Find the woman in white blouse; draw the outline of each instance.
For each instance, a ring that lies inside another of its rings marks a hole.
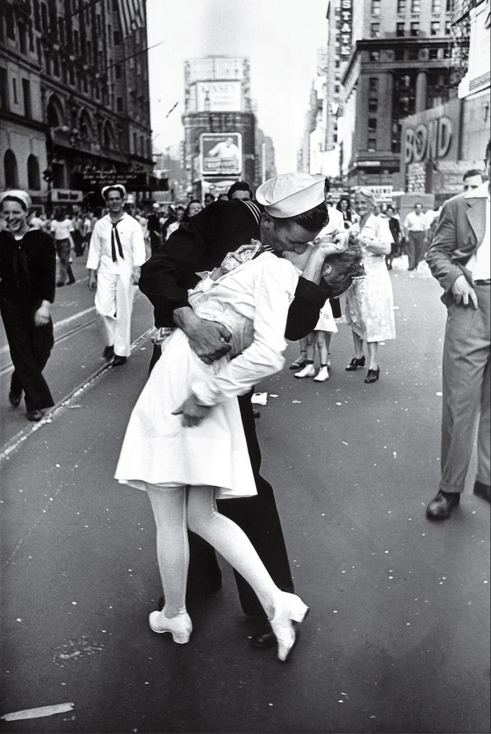
[[[361,246],[363,253],[363,259],[366,275],[364,279],[356,280],[346,297],[346,318],[352,330],[355,354],[345,369],[351,372],[365,365],[365,357],[363,351],[363,342],[366,341],[368,354],[368,371],[364,382],[368,384],[378,381],[380,374],[380,367],[378,361],[378,342],[396,338],[393,305],[393,293],[390,277],[386,266],[385,257],[391,250],[392,238],[387,219],[375,216],[374,212],[376,204],[373,193],[370,189],[363,187],[356,191],[354,199],[354,209],[361,219],[350,228],[350,238]]]
[[[282,369],[286,344],[284,336],[289,306],[293,298],[303,263],[298,266],[267,251],[240,264],[234,252],[235,268],[228,271],[230,256],[209,277],[202,280],[189,296],[190,305],[199,317],[225,324],[231,335],[231,353],[207,366],[193,351],[183,330],[175,329],[162,344],[162,354],[141,394],[130,419],[115,476],[120,482],[147,491],[157,526],[158,563],[165,594],[165,609],[150,613],[149,623],[152,630],[159,633],[170,632],[175,642],[185,645],[189,640],[193,627],[185,606],[188,555],[187,528],[202,536],[249,582],[262,603],[278,641],[278,657],[285,662],[296,640],[294,625],[305,618],[308,608],[298,596],[281,591],[274,583],[245,533],[234,523],[216,510],[216,499],[254,496],[257,492],[236,397],[249,391],[258,381]],[[317,258],[329,248],[327,243],[317,245]],[[353,267],[349,261],[346,273]],[[306,244],[297,252],[306,251]]]

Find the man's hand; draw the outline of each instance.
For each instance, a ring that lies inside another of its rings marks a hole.
[[[139,266],[134,266],[132,270],[131,280],[131,284],[136,285],[138,284],[140,278],[141,272],[141,267]]]
[[[216,322],[202,319],[195,314],[189,306],[174,310],[174,321],[176,325],[184,331],[189,340],[190,345],[192,349],[205,364],[210,364],[219,359],[229,352],[231,347],[228,343],[231,337],[230,332],[222,325]]]
[[[455,301],[457,305],[469,306],[470,305],[477,310],[478,306],[478,301],[476,293],[473,287],[469,283],[464,275],[460,275],[454,282],[451,288]]]
[[[94,270],[89,270],[88,282],[88,286],[89,290],[96,290],[97,286],[97,278],[96,271]]]
[[[41,305],[37,310],[34,315],[34,322],[36,326],[40,326],[44,325],[48,323],[50,318],[50,305],[48,301],[43,301]]]
[[[211,407],[199,405],[195,396],[191,395],[179,408],[172,412],[172,415],[182,415],[182,425],[185,427],[191,427],[198,426],[206,416]]]

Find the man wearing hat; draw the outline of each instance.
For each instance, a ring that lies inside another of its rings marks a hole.
[[[198,318],[188,303],[187,292],[200,280],[196,273],[212,269],[220,264],[227,253],[259,239],[266,250],[300,250],[315,238],[327,221],[327,211],[324,199],[325,176],[300,173],[282,174],[258,187],[256,202],[247,200],[217,201],[204,208],[187,223],[181,225],[143,267],[139,287],[153,304],[156,323],[162,338],[177,325],[185,332],[195,353],[206,363],[210,364],[228,352],[230,335],[223,326]],[[261,455],[257,438],[249,393],[238,398],[249,453],[258,491],[258,496],[219,504],[220,511],[238,524],[249,537],[276,584],[284,591],[293,591],[293,584],[282,530],[271,485],[260,474]],[[325,245],[316,247],[299,281],[294,300],[290,307],[285,337],[296,341],[314,329],[321,308],[329,294],[318,285],[325,257],[329,254]],[[205,542],[190,534],[191,553],[188,588],[190,594],[211,592],[221,587],[221,574],[214,552]],[[274,646],[276,640],[257,598],[245,580],[236,574],[236,578],[243,612],[258,619],[258,627],[251,641],[254,646],[264,648]],[[156,344],[151,367],[160,355],[160,345]]]
[[[54,342],[52,321],[50,315],[50,304],[54,302],[55,292],[56,258],[54,242],[50,235],[39,229],[30,228],[28,217],[31,200],[27,192],[20,190],[10,190],[0,194],[0,206],[2,219],[6,224],[6,229],[0,231],[0,307],[14,367],[9,392],[9,401],[13,408],[18,407],[24,393],[27,420],[38,422],[43,418],[44,411],[55,404],[42,372],[49,358]]]
[[[126,192],[124,186],[118,184],[104,187],[101,193],[110,212],[97,221],[92,232],[88,257],[86,265],[89,271],[88,288],[96,291],[95,307],[100,319],[105,346],[103,357],[108,360],[112,359],[113,366],[119,366],[125,363],[130,353],[131,317],[134,297],[140,274],[140,269],[145,260],[145,248],[143,232],[140,224],[131,216],[124,211]]]

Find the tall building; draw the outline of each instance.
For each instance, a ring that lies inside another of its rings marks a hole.
[[[20,187],[29,191],[35,203],[80,203],[85,199],[94,205],[102,185],[110,180],[124,182],[141,197],[150,197],[148,177],[152,167],[145,0],[133,3],[131,13],[126,0],[2,0],[0,15],[0,106],[2,165],[0,169],[0,188]]]
[[[342,0],[339,13],[340,41],[345,53],[350,43],[350,53],[342,80],[344,88],[343,165],[348,185],[372,185],[387,193],[401,186],[400,171],[402,140],[402,120],[407,116],[438,106],[457,94],[457,90],[451,87],[452,54],[451,41],[453,0],[346,0]],[[351,21],[342,21],[342,11],[350,13]]]
[[[215,195],[226,192],[233,182],[240,179],[246,181],[253,187],[256,183],[256,151],[255,134],[256,120],[250,97],[250,68],[249,59],[245,57],[217,56],[209,56],[201,58],[189,59],[185,61],[185,107],[183,122],[185,134],[184,151],[184,163],[189,194],[200,197],[209,191]]]

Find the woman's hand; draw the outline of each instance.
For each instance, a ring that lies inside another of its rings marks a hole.
[[[185,427],[191,427],[198,426],[207,415],[211,407],[207,406],[199,405],[193,393],[179,408],[172,412],[172,415],[182,415],[182,425]]]

